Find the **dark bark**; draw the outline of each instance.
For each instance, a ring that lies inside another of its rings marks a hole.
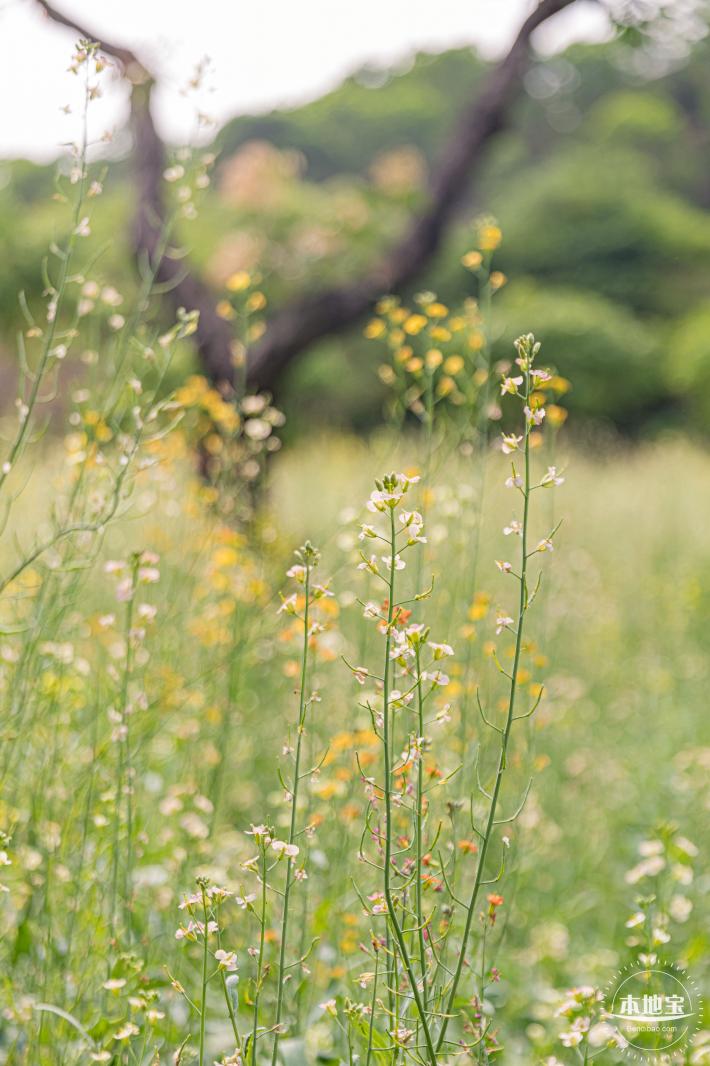
[[[481,90],[463,111],[430,181],[426,208],[416,216],[403,238],[361,278],[296,299],[272,317],[264,334],[247,352],[248,384],[253,389],[273,389],[289,364],[319,339],[348,328],[370,310],[381,294],[398,292],[418,277],[437,251],[458,207],[483,163],[489,142],[505,127],[513,104],[520,92],[523,74],[528,62],[531,35],[544,22],[576,0],[542,0],[524,22],[509,52],[490,72]],[[165,218],[162,190],[165,150],[151,117],[150,100],[153,79],[145,67],[129,49],[112,45],[57,11],[45,0],[36,0],[51,19],[90,39],[99,41],[103,51],[118,60],[132,85],[131,111],[138,203],[133,233],[135,251],[139,260],[154,260]],[[213,383],[222,384],[233,380],[232,337],[229,325],[216,314],[214,295],[185,260],[166,253],[158,266],[158,279],[167,285],[172,304],[201,312],[196,339],[203,370]]]

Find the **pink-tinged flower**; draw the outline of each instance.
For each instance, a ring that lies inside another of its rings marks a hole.
[[[505,377],[501,385],[501,395],[509,394],[514,395],[518,393],[518,387],[523,383],[523,376],[517,376],[515,377]]]

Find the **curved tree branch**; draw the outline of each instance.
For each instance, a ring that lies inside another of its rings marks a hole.
[[[576,0],[540,0],[521,27],[509,52],[491,71],[481,91],[464,110],[431,178],[427,207],[414,219],[404,237],[362,278],[297,299],[275,314],[262,338],[247,353],[248,383],[254,389],[274,388],[286,367],[313,343],[330,334],[346,329],[366,313],[383,293],[396,293],[416,278],[437,251],[473,176],[481,169],[487,144],[507,123],[511,107],[518,94],[528,60],[531,34],[543,23]],[[153,77],[131,50],[110,43],[56,10],[47,0],[36,0],[50,19],[77,32],[80,36],[98,41],[103,51],[118,61],[131,85],[131,126],[134,138],[134,162],[139,201],[133,229],[134,250],[139,260],[155,262],[166,215],[161,190],[166,151],[153,122],[150,106]],[[157,267],[157,279],[167,283],[173,304],[200,312],[196,336],[198,351],[205,372],[217,385],[233,381],[233,340],[228,323],[217,315],[212,292],[186,262],[167,253]]]
[[[509,52],[491,71],[481,91],[464,110],[430,183],[428,206],[414,220],[408,232],[372,270],[358,281],[322,291],[294,302],[275,315],[263,336],[248,352],[248,380],[254,388],[272,388],[288,364],[303,350],[326,335],[345,329],[367,312],[383,293],[396,293],[417,277],[439,248],[444,234],[469,186],[471,179],[482,166],[486,144],[506,125],[512,104],[519,93],[523,74],[528,61],[531,34],[544,22],[576,0],[541,0],[523,24]]]

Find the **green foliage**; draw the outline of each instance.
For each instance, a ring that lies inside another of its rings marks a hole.
[[[641,48],[631,64],[625,42],[580,46],[533,64],[511,126],[495,141],[478,182],[471,215],[483,207],[495,211],[505,233],[499,264],[514,279],[505,301],[517,311],[533,294],[545,304],[545,315],[531,307],[534,319],[553,318],[559,352],[584,351],[585,369],[575,375],[574,407],[586,416],[606,412],[622,430],[665,421],[698,407],[682,372],[659,370],[657,354],[661,339],[678,331],[685,345],[690,335],[680,324],[696,309],[710,286],[710,195],[703,138],[710,111],[706,78],[709,44],[697,42],[688,60],[660,77],[644,79]],[[406,227],[410,216],[424,203],[426,178],[453,125],[457,110],[472,99],[486,66],[467,48],[437,56],[419,55],[406,70],[363,70],[323,98],[296,108],[234,119],[220,133],[214,186],[204,198],[198,222],[182,222],[178,236],[220,296],[232,270],[259,270],[271,312],[292,297],[322,285],[361,276]],[[15,335],[21,323],[15,291],[20,287],[35,295],[45,246],[58,236],[50,168],[17,162],[4,165],[0,179],[0,321],[4,359],[12,364]],[[371,359],[354,331],[340,345],[327,341],[298,364],[278,389],[293,428],[308,421],[373,425],[382,415]],[[135,271],[127,241],[133,198],[128,169],[118,166],[94,212],[93,229],[108,241],[100,263],[129,295],[135,288]],[[471,245],[465,214],[419,283],[455,307],[472,291],[456,261]],[[604,366],[620,367],[633,387],[604,396]],[[541,289],[550,285],[557,295],[554,313]],[[604,320],[597,330],[588,326],[595,307]],[[537,284],[514,290],[523,276]],[[652,361],[641,375],[644,350]],[[171,373],[183,372],[190,353]]]
[[[589,291],[538,284],[530,280],[522,280],[503,293],[497,306],[498,327],[495,354],[503,358],[525,322],[537,335],[544,336],[547,361],[563,376],[574,383],[566,403],[575,413],[616,422],[623,420],[630,422],[641,413],[648,404],[663,394],[664,382],[659,362],[659,342],[654,331],[636,318],[622,305]],[[608,383],[613,376],[615,389],[609,390]]]
[[[699,428],[706,430],[710,424],[710,308],[702,304],[690,312],[675,325],[666,345],[663,369],[666,383],[673,394],[684,398],[693,420]]]

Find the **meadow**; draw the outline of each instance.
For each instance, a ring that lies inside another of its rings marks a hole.
[[[0,684],[2,696],[0,1062],[19,1066],[344,1063],[371,1066],[501,1061],[516,1066],[628,1061],[625,1041],[606,1015],[602,990],[628,962],[679,964],[702,988],[708,967],[707,874],[700,851],[708,835],[710,748],[706,704],[710,592],[708,455],[703,443],[670,432],[634,446],[602,428],[569,426],[563,400],[574,385],[546,365],[544,337],[519,336],[503,361],[492,355],[491,304],[507,281],[493,262],[503,234],[491,217],[470,224],[471,247],[457,264],[471,290],[462,307],[450,309],[429,292],[381,300],[363,333],[380,352],[380,380],[390,393],[383,427],[366,436],[316,431],[280,446],[285,419],[268,395],[214,389],[201,375],[170,377],[198,324],[189,307],[165,323],[155,262],[145,262],[138,291],[127,298],[105,275],[91,235],[91,202],[103,192],[82,143],[60,188],[71,219],[46,260],[43,297],[23,304],[18,400],[3,416]],[[265,303],[258,276],[238,271],[226,284],[224,317],[253,336]],[[181,218],[208,183],[209,161],[183,152],[164,173]],[[674,1060],[693,1065],[710,1061],[710,1029],[698,1015],[698,1028]],[[90,91],[97,49],[83,43],[74,60]]]

